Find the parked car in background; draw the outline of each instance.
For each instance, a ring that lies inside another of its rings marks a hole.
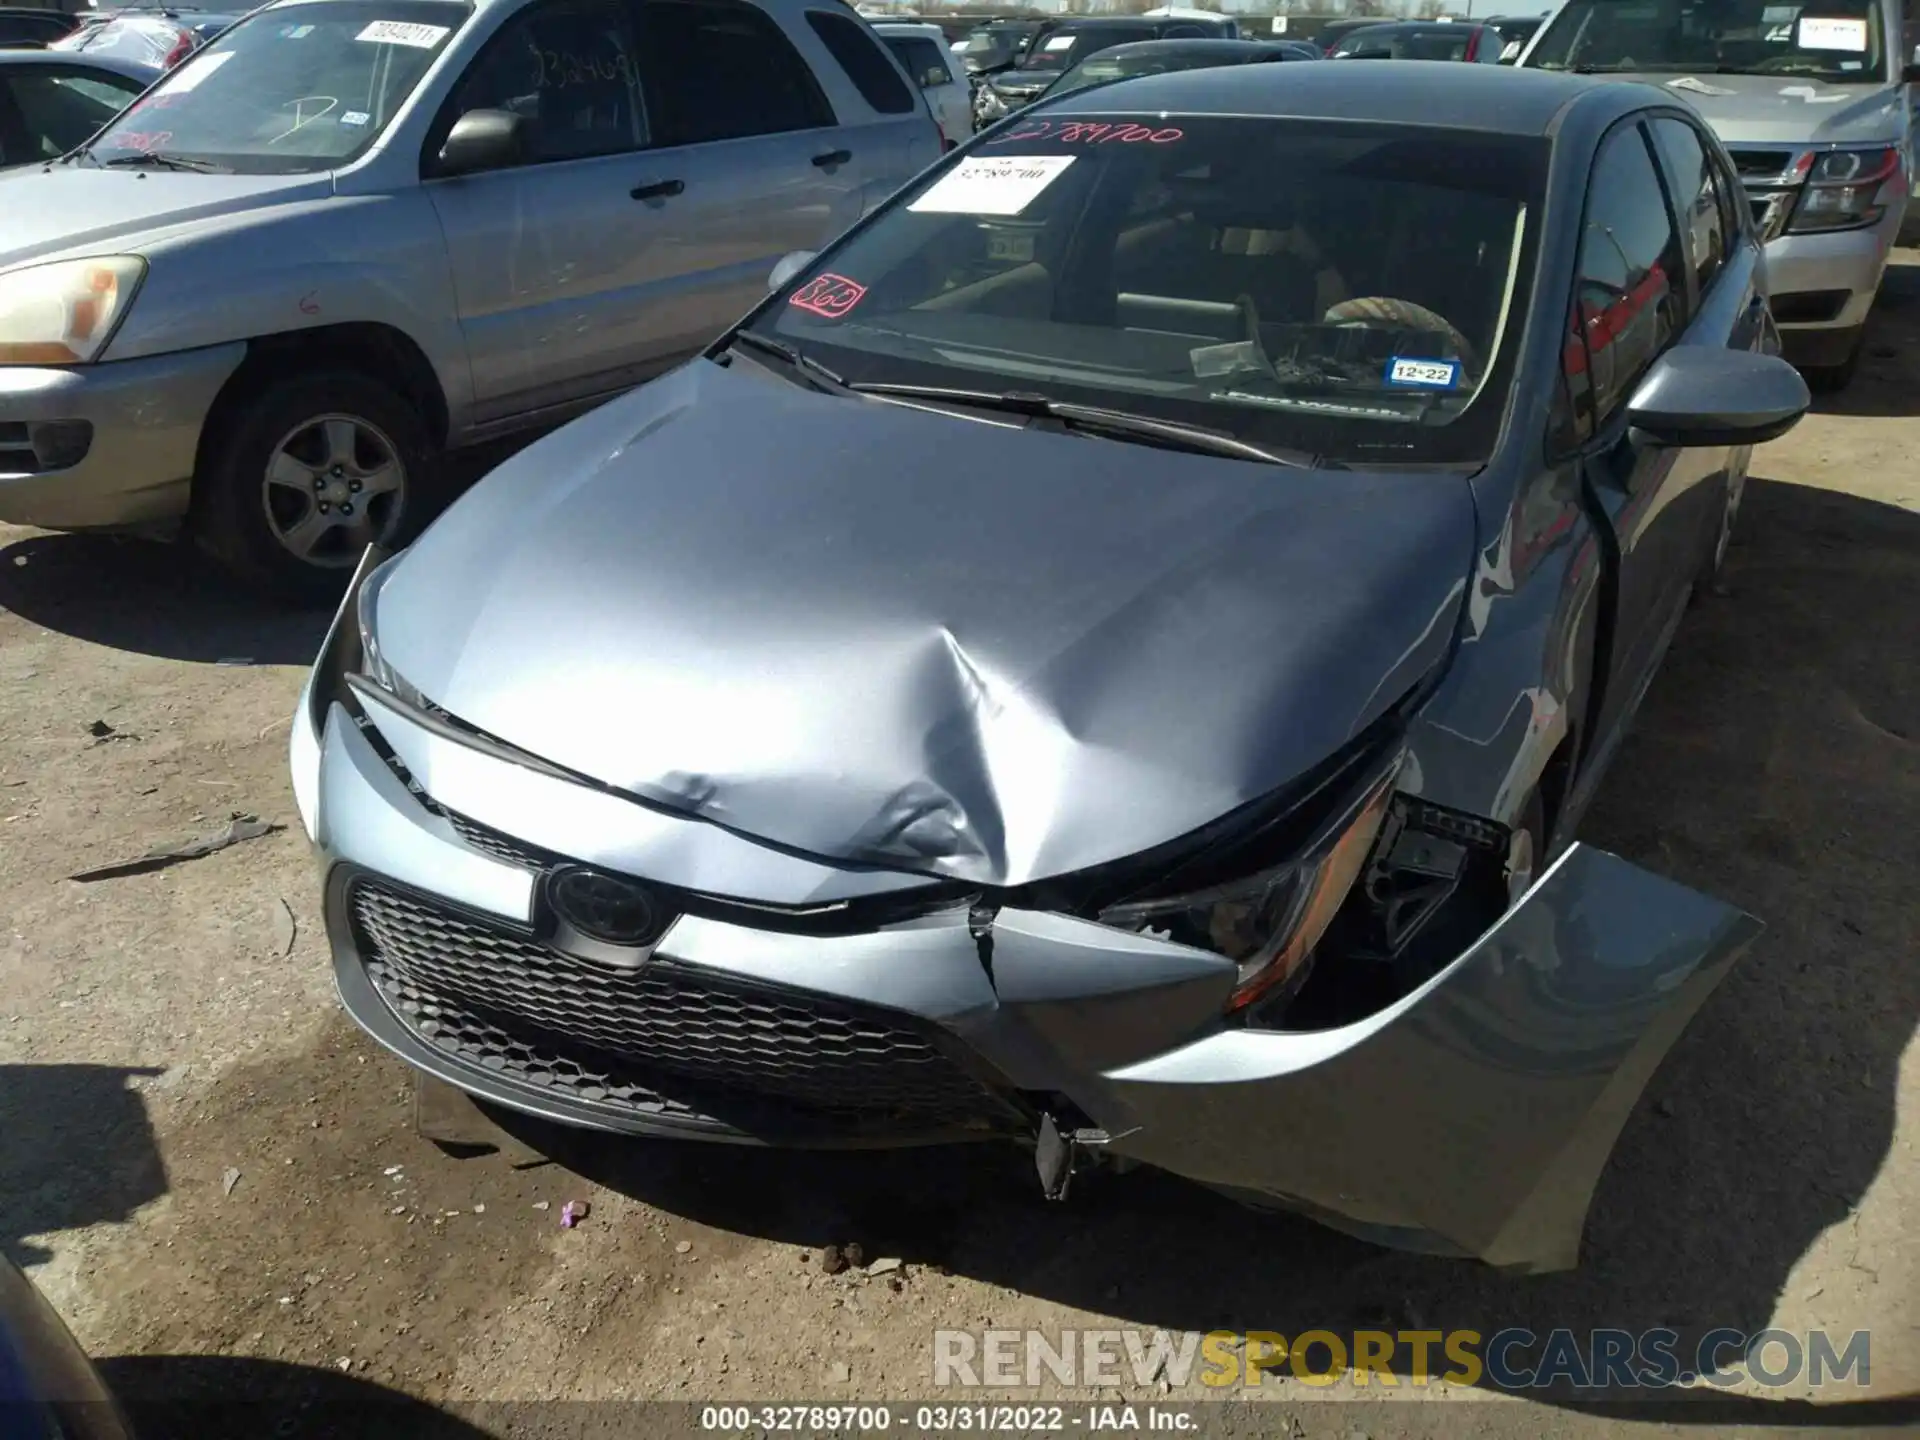
[[[1877,0],[1824,0],[1818,8],[1751,0],[1704,6],[1693,0],[1566,0],[1521,54],[1520,67],[1616,75],[1654,83],[1704,116],[1731,153],[1740,178],[1724,198],[1727,228],[1742,222],[1735,212],[1744,205],[1765,244],[1772,304],[1789,356],[1816,387],[1835,390],[1851,382],[1890,251],[1901,234],[1917,175],[1912,85],[1920,75],[1903,37],[1900,7]]]
[[[0,220],[0,366],[0,520],[55,528],[180,527],[245,580],[292,596],[335,594],[366,544],[404,537],[427,511],[422,490],[446,449],[552,424],[679,363],[755,302],[780,254],[824,243],[940,155],[940,135],[926,107],[868,25],[837,0],[477,0],[289,0],[246,18],[196,54],[65,164],[10,177]]]
[[[0,47],[39,47],[49,45],[71,33],[75,27],[75,20],[61,11],[34,8],[0,7]]]
[[[1645,87],[1479,67],[1282,64],[1153,75],[1066,95],[976,138],[818,254],[782,261],[765,301],[697,360],[529,447],[481,482],[396,559],[369,550],[304,689],[291,731],[293,793],[322,861],[325,922],[342,1003],[376,1041],[435,1079],[544,1118],[628,1135],[825,1147],[997,1139],[1027,1145],[1047,1196],[1104,1156],[1161,1167],[1258,1204],[1296,1208],[1383,1244],[1536,1272],[1574,1266],[1599,1173],[1652,1069],[1760,927],[1736,909],[1572,839],[1693,594],[1718,573],[1751,446],[1787,432],[1809,405],[1808,387],[1772,350],[1759,247],[1747,229],[1710,257],[1686,239],[1705,171],[1671,187],[1658,169],[1672,129],[1724,163],[1696,116]]]
[[[947,47],[939,27],[929,23],[885,22],[874,22],[874,28],[909,77],[922,92],[948,146],[962,144],[974,131],[973,109],[969,84],[963,67]]]
[[[1382,18],[1376,17],[1335,20],[1324,25],[1309,38],[1324,54],[1329,54],[1345,36],[1357,30],[1385,23]]]
[[[1016,63],[987,77],[987,100],[977,112],[981,119],[995,119],[1031,103],[1056,80],[1091,55],[1120,44],[1156,39],[1229,37],[1237,33],[1237,24],[1224,16],[1211,21],[1189,17],[1117,17],[1079,18],[1046,24],[1033,38]]]
[[[1346,34],[1329,53],[1329,59],[1373,59],[1418,60],[1499,64],[1503,45],[1499,32],[1487,25],[1467,23],[1394,22],[1372,25]]]
[[[17,1440],[133,1440],[133,1433],[122,1410],[60,1316],[26,1276],[5,1256],[0,1254],[0,1435]]]
[[[1529,41],[1544,21],[1545,16],[1508,17],[1494,16],[1482,22],[1497,31],[1502,40],[1500,63],[1507,64],[1515,63]]]
[[[152,75],[171,69],[241,17],[239,12],[209,12],[129,8],[102,12],[84,20],[73,32],[50,47],[59,50],[125,59],[146,66]]]
[[[1116,46],[1093,54],[1070,69],[1042,93],[1042,99],[1051,100],[1094,86],[1122,79],[1174,71],[1253,63],[1269,63],[1321,58],[1312,48],[1241,39],[1179,39],[1136,42]]]
[[[42,50],[0,51],[0,168],[54,160],[83,144],[146,89],[153,77],[149,67],[121,59]],[[0,236],[5,234],[4,207],[0,207]]]

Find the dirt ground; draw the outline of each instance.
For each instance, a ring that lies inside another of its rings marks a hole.
[[[332,1401],[391,1396],[399,1434],[649,1433],[624,1411],[499,1406],[540,1400],[894,1398],[931,1395],[935,1328],[1151,1326],[1180,1330],[1392,1327],[1872,1330],[1872,1398],[1920,1392],[1920,1049],[1920,910],[1914,899],[1920,803],[1920,256],[1902,255],[1856,385],[1759,455],[1725,589],[1692,614],[1583,837],[1751,909],[1769,928],[1677,1045],[1630,1122],[1594,1202],[1581,1270],[1534,1280],[1375,1250],[1292,1218],[1256,1217],[1164,1177],[1127,1174],[1048,1208],[1020,1154],[989,1151],[828,1158],[532,1136],[561,1163],[449,1157],[412,1133],[410,1077],[338,1015],[324,954],[314,874],[285,779],[286,720],[324,617],[263,614],[157,546],[0,529],[0,1244],[34,1276],[153,1433],[317,1435]],[[1267,1384],[1275,1409],[1246,1434],[1581,1433],[1626,1421],[1474,1392],[1424,1392],[1475,1406],[1327,1404],[1376,1392]],[[281,831],[160,872],[79,884],[65,877],[222,824],[237,813],[280,823]],[[1711,1412],[1669,1408],[1648,1425],[1801,1423],[1817,1418],[1807,1388],[1743,1395]],[[851,1242],[903,1266],[885,1277],[821,1272],[820,1247]],[[576,1229],[557,1223],[567,1200],[593,1207]],[[1102,1395],[1162,1401],[1129,1385]]]

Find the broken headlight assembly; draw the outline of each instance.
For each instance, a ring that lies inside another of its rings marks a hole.
[[[366,573],[353,599],[360,647],[359,673],[374,684],[403,703],[418,708],[423,704],[419,691],[396,673],[384,656],[380,645],[377,622],[379,595],[401,557],[396,555],[382,562]]]
[[[1284,862],[1266,866],[1243,878],[1110,905],[1097,912],[1100,923],[1216,952],[1236,962],[1239,977],[1227,1007],[1231,1013],[1284,999],[1303,984],[1319,941],[1342,908],[1373,852],[1393,798],[1398,759],[1366,784]]]

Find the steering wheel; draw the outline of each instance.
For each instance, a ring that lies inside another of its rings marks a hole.
[[[1363,327],[1392,327],[1444,333],[1467,371],[1477,374],[1480,368],[1476,350],[1458,328],[1437,313],[1415,303],[1395,298],[1373,296],[1346,300],[1328,308],[1323,317],[1323,323]]]
[[[278,106],[274,110],[291,110],[293,114],[292,124],[283,132],[270,138],[266,143],[270,145],[277,144],[328,115],[338,106],[338,100],[334,97],[316,95],[295,98]],[[304,107],[315,104],[318,108],[309,113]]]

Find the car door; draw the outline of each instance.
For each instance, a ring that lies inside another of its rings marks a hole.
[[[640,162],[650,136],[627,11],[617,0],[542,0],[511,17],[475,57],[430,130],[423,157],[423,182],[442,226],[462,329],[472,369],[477,420],[482,426],[581,400],[635,382],[667,361],[645,320],[645,306],[662,276],[661,211],[638,191],[648,170]],[[433,165],[446,134],[459,115],[481,109],[508,111],[523,116],[529,128],[520,163],[487,172],[436,178]]]
[[[665,188],[649,334],[655,343],[680,356],[705,345],[763,297],[771,268],[788,252],[815,249],[859,216],[872,147],[844,133],[818,80],[787,34],[766,12],[741,0],[630,0],[642,39],[642,67],[656,142],[645,158],[643,185]],[[875,57],[893,73],[884,52]],[[911,103],[904,80],[892,74]]]
[[[1698,572],[1704,520],[1720,494],[1728,457],[1726,448],[1683,449],[1657,444],[1627,426],[1626,409],[1635,388],[1659,355],[1675,343],[1726,340],[1703,333],[1715,323],[1709,315],[1695,332],[1691,272],[1649,135],[1638,120],[1619,124],[1602,143],[1589,178],[1565,364],[1584,443],[1581,455],[1583,485],[1608,522],[1612,545],[1612,601],[1591,744],[1604,751],[1633,712],[1673,634]]]
[[[929,36],[888,34],[882,37],[909,78],[920,88],[935,116],[945,140],[956,144],[964,140],[972,130],[970,98],[967,89],[957,81],[940,46]]]

